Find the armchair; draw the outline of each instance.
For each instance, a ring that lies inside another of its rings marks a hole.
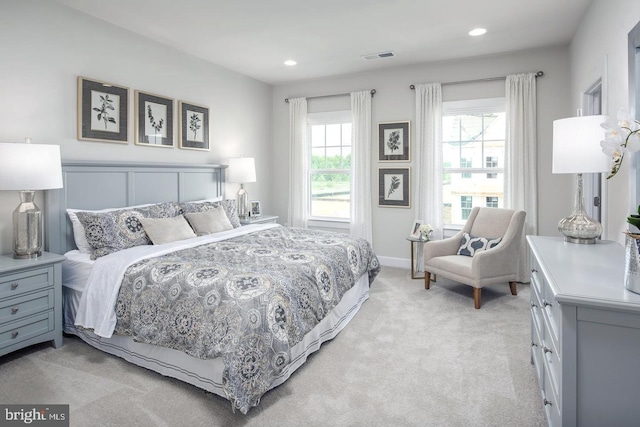
[[[484,286],[508,282],[512,295],[517,295],[516,282],[516,275],[519,252],[526,212],[507,209],[474,207],[465,225],[461,231],[452,237],[443,240],[427,242],[424,246],[425,290],[430,288],[431,274],[435,274],[472,286],[474,290],[474,307],[479,310],[481,303],[481,290]],[[457,255],[465,232],[475,237],[482,237],[491,239],[502,238],[496,246],[489,249],[477,252],[473,256]]]

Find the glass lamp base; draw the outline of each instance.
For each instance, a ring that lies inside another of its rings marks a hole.
[[[237,194],[237,211],[239,219],[247,219],[249,216],[249,202],[248,193],[244,190],[244,186],[242,183],[240,189]]]
[[[21,202],[13,213],[13,245],[14,253],[13,257],[17,259],[29,259],[41,256],[42,243],[41,228],[41,211],[33,201],[35,193],[34,191],[20,191],[19,193]]]
[[[595,244],[597,239],[602,233],[603,229],[601,224],[596,220],[587,215],[584,205],[582,174],[577,174],[577,188],[574,211],[571,216],[561,219],[558,224],[558,229],[565,237],[566,242],[578,244]]]

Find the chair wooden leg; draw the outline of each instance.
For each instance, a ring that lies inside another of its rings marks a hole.
[[[517,295],[517,291],[516,284],[518,282],[513,281],[511,282],[509,282],[510,290],[512,295]]]
[[[424,272],[425,288],[426,290],[430,289],[431,273],[427,271]]]
[[[481,288],[475,288],[475,286],[473,291],[474,299],[474,305],[475,309],[479,309],[481,304]]]

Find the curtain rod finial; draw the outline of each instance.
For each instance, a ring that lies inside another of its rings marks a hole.
[[[413,84],[411,84],[410,87],[411,90],[415,90],[415,85]]]

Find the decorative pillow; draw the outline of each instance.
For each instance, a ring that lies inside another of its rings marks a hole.
[[[151,244],[143,228],[140,218],[162,218],[173,217],[178,214],[174,203],[162,203],[134,209],[126,209],[104,212],[76,212],[76,216],[84,228],[86,240],[91,247],[91,260],[131,247]]]
[[[191,226],[198,235],[210,234],[222,231],[233,229],[233,228],[224,210],[221,206],[219,206],[207,211],[201,212],[186,213],[185,216]]]
[[[132,209],[142,207],[152,206],[154,204],[146,204],[127,207],[113,208],[98,210],[96,210],[66,209],[67,213],[70,219],[72,224],[74,240],[78,249],[82,253],[90,254],[92,252],[92,248],[86,239],[84,227],[77,217],[77,213],[79,212],[100,213],[111,212],[124,209]]]
[[[198,212],[204,212],[212,209],[216,207],[221,206],[233,228],[237,228],[241,226],[237,212],[237,202],[233,199],[226,199],[216,202],[193,202],[179,203],[178,205],[179,213],[182,214]]]
[[[465,232],[461,240],[461,245],[457,252],[458,255],[461,255],[473,257],[477,253],[486,250],[490,249],[496,246],[501,242],[502,238],[490,239],[482,237],[475,237]]]
[[[147,235],[153,243],[154,245],[158,245],[186,239],[196,237],[196,235],[183,215],[170,218],[140,218],[140,221]]]

